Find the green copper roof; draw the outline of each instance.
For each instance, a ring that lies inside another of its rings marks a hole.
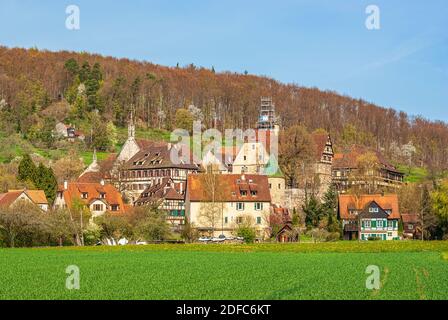
[[[265,167],[264,170],[264,172],[267,176],[272,177],[277,177],[284,178],[284,176],[278,164],[277,158],[273,155],[271,155],[268,162]]]

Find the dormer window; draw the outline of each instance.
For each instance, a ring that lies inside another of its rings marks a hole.
[[[101,194],[100,192],[100,197],[101,199],[105,199],[106,197],[106,195],[103,191]]]
[[[252,190],[251,192],[251,196],[257,196],[257,191],[256,190]]]
[[[82,195],[82,199],[87,199],[88,197],[88,193],[87,192],[83,192]]]
[[[243,190],[241,192],[240,190],[241,196],[247,196],[247,191]]]

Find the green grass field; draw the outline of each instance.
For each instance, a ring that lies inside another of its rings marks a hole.
[[[398,242],[354,243],[342,242],[320,244],[206,245],[157,245],[130,247],[45,248],[41,249],[0,249],[0,299],[448,299],[448,242]],[[368,265],[377,265],[381,271],[381,289],[377,291],[366,290],[365,283],[368,276],[365,272]],[[65,283],[67,275],[65,271],[70,264],[80,267],[80,290],[66,290]]]

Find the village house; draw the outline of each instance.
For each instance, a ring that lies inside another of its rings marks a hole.
[[[240,224],[248,224],[256,229],[256,234],[259,239],[264,239],[269,236],[269,218],[271,203],[271,198],[267,176],[262,175],[232,174],[207,176],[206,174],[201,174],[197,175],[189,175],[187,183],[186,199],[185,203],[186,211],[186,216],[189,222],[194,225],[201,234],[206,235],[218,236],[222,234],[231,237]],[[208,181],[209,178],[214,181]]]
[[[410,213],[406,213],[408,214],[403,214],[401,215],[403,226],[403,237],[409,239],[421,239],[422,237],[422,225],[419,217],[418,214]]]
[[[48,211],[49,207],[49,203],[43,190],[28,190],[10,190],[6,193],[0,194],[0,207],[10,207],[20,201],[27,201],[34,204],[44,211]]]
[[[175,230],[179,230],[181,226],[185,224],[185,197],[186,181],[181,181],[175,182],[173,179],[164,177],[161,182],[146,188],[134,204],[135,206],[156,205],[158,208],[167,212],[167,219]]]
[[[63,185],[59,187],[55,201],[54,206],[55,209],[61,208],[72,209],[76,202],[87,207],[91,213],[93,218],[103,215],[107,212],[119,214],[124,214],[126,209],[120,193],[118,191],[113,185],[107,184],[103,181],[99,183],[89,183],[69,182],[65,181]]]
[[[84,141],[85,137],[83,133],[75,128],[75,126],[69,125],[67,125],[61,122],[58,122],[55,127],[55,131],[57,136],[67,139],[68,141],[73,142],[77,139]]]
[[[371,190],[376,191],[381,188],[390,189],[395,189],[401,186],[404,181],[404,173],[400,172],[396,167],[386,160],[384,156],[378,151],[374,151],[364,147],[355,145],[345,152],[335,154],[332,171],[332,179],[339,192],[344,192],[353,187],[361,187],[367,190]],[[360,158],[369,153],[375,156],[376,163],[370,164],[370,168],[361,168]]]
[[[183,159],[181,153],[178,149],[179,145],[173,145],[169,143],[159,143],[147,147],[135,155],[121,167],[118,176],[118,181],[125,193],[132,203],[136,201],[146,188],[162,183],[164,178],[168,178],[176,182],[185,182],[189,174],[198,173],[201,169],[200,165],[193,162],[188,159]],[[180,163],[173,162],[172,153],[180,154]]]
[[[339,217],[342,222],[344,240],[369,240],[375,238],[382,240],[396,240],[400,239],[398,233],[398,226],[401,218],[399,210],[398,197],[396,194],[386,195],[364,195],[358,196],[354,195],[342,194],[339,197]]]

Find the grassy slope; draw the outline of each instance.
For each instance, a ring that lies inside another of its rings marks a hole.
[[[129,247],[103,247],[48,249],[23,249],[1,250],[0,268],[2,272],[0,279],[0,298],[39,299],[78,299],[82,298],[115,299],[399,299],[448,299],[448,261],[443,259],[442,252],[448,251],[448,242],[425,243],[415,242],[372,243],[365,244],[340,242],[332,244],[252,245],[230,246],[212,245],[172,245]],[[382,289],[374,292],[365,289],[366,274],[365,270],[368,265],[377,265],[382,273]],[[64,286],[66,277],[65,268],[69,265],[78,265],[81,271],[81,291],[67,291]]]
[[[405,182],[417,183],[423,181],[427,178],[428,174],[426,168],[415,167],[411,167],[403,165],[398,165],[398,169],[406,174],[405,177]]]
[[[50,159],[56,159],[67,154],[67,150],[62,149],[54,150],[49,150],[41,148],[37,148],[28,141],[17,135],[7,137],[4,133],[0,131],[0,144],[2,148],[0,151],[0,163],[4,163],[9,161],[16,156],[21,156],[26,153],[36,153],[45,158]],[[142,139],[156,141],[169,141],[170,137],[170,133],[164,130],[154,129],[138,129],[136,135],[138,139]],[[120,149],[127,136],[127,128],[118,128],[117,131],[118,140],[119,142],[116,147],[116,151]],[[93,151],[82,151],[81,156],[83,159],[86,166],[92,162],[92,157]],[[99,160],[103,160],[109,156],[110,152],[97,152],[97,156]]]

